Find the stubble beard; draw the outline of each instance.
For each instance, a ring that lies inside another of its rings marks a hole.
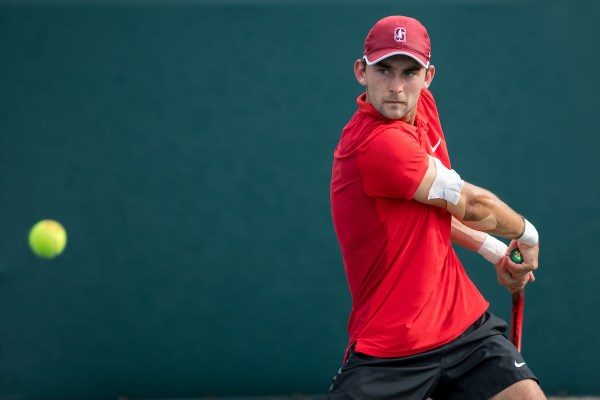
[[[394,105],[385,102],[393,99],[385,99],[387,98],[380,99],[376,102],[374,102],[372,96],[367,89],[367,99],[379,113],[387,119],[392,120],[403,120],[410,119],[411,113],[416,106],[416,103],[413,108],[409,108],[411,105],[405,102]]]

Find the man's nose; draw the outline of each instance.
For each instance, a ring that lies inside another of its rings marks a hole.
[[[397,93],[399,93],[403,91],[403,82],[400,76],[395,76],[390,80],[390,84],[389,88],[390,92]]]

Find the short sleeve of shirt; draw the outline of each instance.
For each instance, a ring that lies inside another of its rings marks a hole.
[[[414,195],[426,172],[429,164],[428,155],[417,140],[411,133],[395,128],[387,127],[373,133],[360,147],[358,157],[360,170],[366,192],[369,196],[378,197],[411,199]]]

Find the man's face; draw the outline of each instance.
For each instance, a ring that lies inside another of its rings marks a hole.
[[[357,60],[355,67],[355,73],[358,81],[366,87],[367,99],[380,114],[389,119],[402,120],[408,123],[414,123],[417,103],[421,90],[428,87],[433,77],[434,72],[433,67],[426,69],[413,58],[402,55],[395,55],[387,58],[374,65],[364,67],[362,60]]]

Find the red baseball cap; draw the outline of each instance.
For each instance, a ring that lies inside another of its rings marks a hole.
[[[372,65],[384,59],[393,55],[406,55],[411,57],[416,60],[426,68],[430,66],[431,48],[430,39],[426,29],[420,22],[413,18],[404,16],[389,16],[378,21],[370,30],[365,40],[364,47],[364,58],[368,65]]]

